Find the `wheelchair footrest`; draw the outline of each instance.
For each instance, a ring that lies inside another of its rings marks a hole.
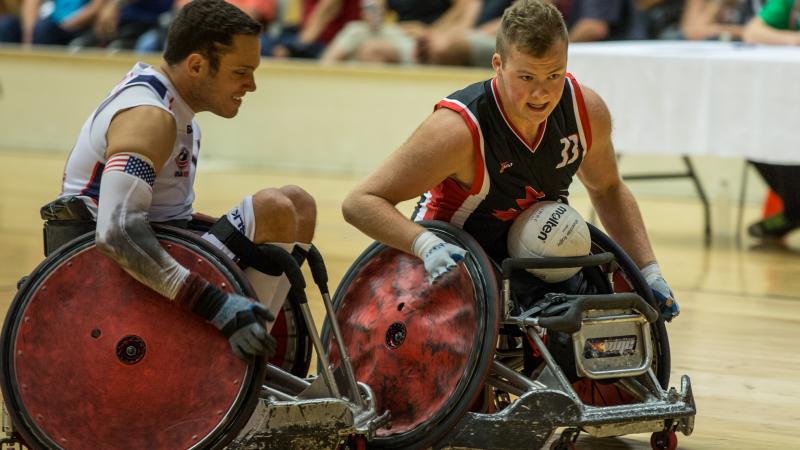
[[[578,427],[597,437],[659,431],[670,428],[688,435],[692,433],[696,409],[689,379],[684,375],[680,395],[672,389],[664,399],[641,403],[602,407],[585,406],[562,391],[551,389],[529,390],[501,411],[493,414],[469,413],[461,420],[450,434],[437,444],[435,448],[497,449],[542,448],[558,427]]]
[[[688,436],[693,430],[696,408],[689,378],[685,374],[682,378],[680,394],[672,388],[667,394],[667,398],[662,400],[633,404],[603,407],[597,407],[585,406],[581,419],[576,425],[581,427],[590,434],[597,437],[614,436],[635,433],[660,431],[670,427]]]
[[[580,406],[562,391],[549,389],[539,389],[526,392],[504,409],[494,414],[487,414],[471,412],[462,418],[451,433],[438,443],[435,448],[483,449],[487,448],[509,450],[524,448],[541,448],[553,434],[558,427],[565,423],[575,423],[581,416]]]
[[[227,448],[233,450],[305,448],[326,449],[335,449],[345,436],[356,433],[354,412],[346,401],[334,399],[323,399],[288,401],[272,401],[262,398],[248,423],[239,435]]]

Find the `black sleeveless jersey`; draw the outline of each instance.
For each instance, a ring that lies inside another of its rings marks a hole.
[[[567,74],[563,94],[557,106],[540,126],[534,142],[526,142],[513,125],[505,113],[494,78],[474,84],[452,94],[439,102],[434,109],[447,108],[460,114],[472,133],[475,156],[475,172],[473,185],[467,190],[450,177],[421,196],[412,216],[413,220],[443,220],[462,228],[475,238],[493,259],[500,261],[507,256],[506,242],[508,232],[513,221],[521,212],[537,201],[550,200],[567,202],[568,189],[586,151],[591,145],[591,136],[588,118],[579,85],[571,75]]]

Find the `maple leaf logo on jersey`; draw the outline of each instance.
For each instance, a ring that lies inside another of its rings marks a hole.
[[[504,211],[498,210],[494,210],[493,216],[502,221],[513,221],[523,211],[542,198],[546,195],[539,192],[530,186],[525,186],[525,198],[517,199],[515,200],[520,209],[510,208]]]

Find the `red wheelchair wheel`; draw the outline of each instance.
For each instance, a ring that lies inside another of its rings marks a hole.
[[[369,385],[375,393],[378,411],[390,410],[392,418],[392,429],[378,431],[377,437],[367,444],[371,448],[426,448],[442,438],[469,410],[482,390],[493,357],[498,325],[499,305],[498,290],[490,261],[478,244],[462,230],[441,222],[422,222],[425,226],[446,241],[455,243],[468,251],[465,261],[431,286],[421,261],[415,257],[377,243],[369,247],[356,261],[345,276],[334,297],[334,304],[348,354],[352,360],[357,379]],[[339,351],[330,339],[327,326],[323,333],[332,363],[339,364]]]
[[[181,309],[130,277],[115,263],[98,252],[91,233],[52,253],[32,274],[14,298],[2,331],[2,391],[13,421],[25,441],[34,448],[92,449],[221,448],[234,438],[253,412],[264,375],[264,358],[242,361],[232,353],[226,338],[208,323]],[[180,263],[228,291],[253,296],[251,288],[233,264],[191,233],[165,227],[156,229],[161,243]]]
[[[304,321],[298,307],[291,302],[287,301],[277,316],[270,333],[276,340],[278,344],[275,355],[270,358],[268,362],[296,376],[303,378],[307,376],[310,367],[312,346],[311,339]]]

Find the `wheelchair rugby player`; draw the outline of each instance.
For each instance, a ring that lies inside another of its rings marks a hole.
[[[675,430],[691,434],[695,409],[688,377],[683,378],[681,391],[666,391],[669,374],[669,349],[665,325],[679,314],[678,305],[659,268],[635,200],[618,173],[612,142],[610,114],[601,97],[567,72],[568,33],[557,8],[543,0],[519,0],[503,13],[492,62],[494,77],[466,87],[442,99],[409,139],[349,194],[343,205],[344,219],[377,241],[361,255],[341,283],[334,300],[358,379],[375,388],[379,408],[391,410],[393,428],[379,431],[373,445],[386,448],[464,447],[473,448],[539,448],[558,427],[568,427],[552,448],[571,448],[580,430],[601,436],[653,431],[653,448],[675,448]],[[609,236],[586,224],[567,205],[570,184],[577,174]],[[411,219],[402,216],[395,205],[419,197]],[[511,225],[525,220],[522,234]],[[548,240],[547,245],[523,245]],[[521,245],[530,253],[515,253]]]

